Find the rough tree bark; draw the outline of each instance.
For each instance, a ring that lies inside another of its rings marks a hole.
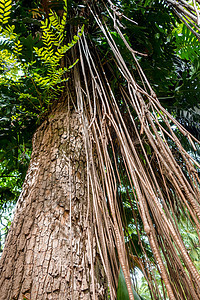
[[[49,117],[37,131],[33,140],[33,151],[30,164],[21,195],[18,202],[13,223],[10,230],[0,264],[0,300],[21,299],[41,300],[48,299],[56,300],[79,299],[92,299],[90,266],[90,253],[88,244],[86,219],[88,199],[87,186],[86,162],[79,114],[74,112],[70,115],[66,108],[61,105]],[[107,299],[105,276],[95,241],[93,241],[93,253],[95,260],[95,281],[96,299]]]

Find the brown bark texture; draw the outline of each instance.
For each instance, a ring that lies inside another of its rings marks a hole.
[[[92,241],[92,252],[94,264],[96,298],[93,297],[91,278],[91,248],[88,241],[86,216],[88,203],[87,180],[87,171],[85,153],[82,134],[81,118],[78,112],[69,113],[61,104],[60,108],[50,114],[48,120],[43,123],[37,131],[33,140],[33,150],[30,164],[21,195],[18,201],[15,215],[0,262],[0,300],[22,299],[39,300],[51,299],[55,300],[60,299],[64,300],[71,299],[106,299],[107,288],[103,269],[95,240]]]

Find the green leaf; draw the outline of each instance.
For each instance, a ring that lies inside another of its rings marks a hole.
[[[120,265],[120,270],[118,282],[117,296],[117,300],[129,300],[129,297],[127,288],[124,275],[122,269]],[[141,300],[141,299],[133,288],[132,286],[133,296],[134,294],[134,300]]]
[[[4,11],[6,12],[10,10],[12,8],[11,4],[10,6],[6,7]]]
[[[4,1],[6,7],[10,5],[11,5],[12,1],[10,0],[8,1]]]
[[[10,18],[5,19],[5,17],[2,23],[4,24],[8,23],[8,19]]]

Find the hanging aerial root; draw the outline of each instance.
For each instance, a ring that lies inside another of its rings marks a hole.
[[[121,85],[118,92],[120,96],[116,97],[111,88],[105,71],[97,54],[96,59],[92,56],[85,36],[78,42],[80,56],[81,70],[75,72],[75,79],[78,109],[81,112],[87,159],[88,185],[88,203],[92,208],[88,210],[92,217],[93,223],[88,223],[91,228],[88,232],[89,239],[92,243],[94,235],[99,247],[99,251],[108,280],[111,298],[115,300],[118,281],[118,272],[121,264],[129,293],[130,299],[134,299],[130,274],[131,268],[129,263],[133,256],[128,242],[125,246],[124,235],[126,231],[121,212],[123,207],[118,196],[119,188],[130,189],[134,197],[130,200],[133,217],[136,223],[135,213],[132,202],[137,206],[143,225],[143,229],[148,240],[154,257],[154,264],[150,261],[141,240],[140,244],[144,257],[144,271],[153,298],[162,299],[162,294],[159,290],[157,280],[153,274],[156,267],[160,275],[163,286],[163,295],[167,294],[170,299],[200,299],[200,277],[188,253],[180,232],[179,221],[180,214],[187,215],[192,228],[196,228],[198,236],[200,229],[200,195],[199,186],[200,182],[197,171],[200,166],[186,151],[181,144],[171,124],[187,139],[191,146],[195,150],[199,142],[176,121],[161,105],[158,100],[136,58],[135,53],[126,42],[118,24],[116,11],[107,10],[113,21],[114,30],[118,33],[127,48],[131,53],[144,86],[139,86],[135,81],[110,33],[106,25],[102,23],[98,15],[90,8],[114,56],[116,64],[126,84]],[[126,115],[119,107],[118,97],[123,100],[126,110]],[[186,7],[191,15],[196,11],[197,7],[192,10],[190,6]],[[122,169],[127,180],[125,185],[121,171]],[[93,288],[93,297],[95,300],[95,292]],[[140,236],[140,231],[137,226],[137,231]],[[90,276],[94,277],[94,270]]]

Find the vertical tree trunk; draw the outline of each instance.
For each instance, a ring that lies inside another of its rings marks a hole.
[[[29,299],[34,300],[55,299],[92,299],[91,276],[90,269],[91,265],[86,218],[88,201],[86,163],[79,113],[71,113],[71,117],[60,104],[60,108],[53,112],[48,119],[37,131],[34,137],[32,157],[21,195],[17,205],[15,216],[10,230],[0,264],[0,300],[15,299]],[[96,299],[106,299],[106,285],[104,273],[95,242],[93,240],[93,252],[95,263],[95,281]]]

